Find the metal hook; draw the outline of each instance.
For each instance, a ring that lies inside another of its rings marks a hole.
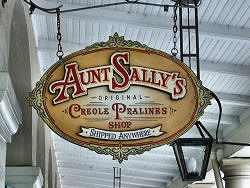
[[[29,15],[31,16],[33,13],[36,7],[36,6],[31,0],[31,3],[29,11],[30,11]]]
[[[5,7],[4,4],[7,3],[7,0],[2,0],[2,7],[4,8]]]
[[[35,9],[36,8],[47,13],[55,14],[57,9],[61,8],[63,5],[57,6],[59,7],[49,9],[43,8],[39,6],[34,3],[33,2],[32,0],[28,1],[27,0],[23,0],[23,1],[31,6],[33,6],[31,10],[34,8]],[[8,0],[4,0],[6,1]]]

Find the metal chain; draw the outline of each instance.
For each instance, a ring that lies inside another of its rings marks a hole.
[[[57,34],[58,46],[58,50],[56,54],[59,59],[59,62],[62,63],[63,63],[62,56],[63,58],[64,52],[62,50],[61,40],[62,36],[61,38],[60,25],[60,9],[57,9]]]
[[[177,44],[177,36],[176,36],[178,28],[177,27],[177,6],[178,8],[177,4],[177,2],[174,6],[174,14],[173,18],[174,22],[173,31],[174,36],[173,37],[173,42],[174,46],[171,50],[172,55],[173,55],[175,58],[178,53],[178,49],[176,48]]]

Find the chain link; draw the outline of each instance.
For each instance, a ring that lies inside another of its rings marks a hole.
[[[174,36],[173,37],[173,42],[174,46],[171,50],[172,55],[173,55],[175,58],[178,53],[178,49],[176,48],[177,44],[177,36],[176,36],[178,28],[177,27],[177,2],[174,6],[174,14],[173,18],[174,22],[173,31]]]
[[[62,56],[63,58],[64,53],[62,49],[61,40],[62,36],[61,38],[60,23],[60,9],[57,9],[57,35],[58,45],[58,49],[56,54],[59,59],[59,62],[62,63],[63,63]]]

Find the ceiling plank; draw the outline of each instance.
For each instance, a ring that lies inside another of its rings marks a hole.
[[[104,179],[108,177],[113,177],[113,165],[111,166],[106,165],[105,167],[101,166],[99,166],[99,162],[95,164],[100,168],[96,168],[95,166],[84,168],[77,167],[73,165],[74,166],[60,166],[58,167],[59,171],[61,174],[65,174],[77,176],[83,176],[94,177],[98,176],[100,178]],[[153,172],[153,173],[146,171],[139,171],[136,169],[127,169],[126,167],[122,167],[121,169],[123,177],[126,177],[127,180],[132,179],[133,179],[135,175],[144,174],[139,179],[143,181],[145,181],[145,179],[156,182],[161,183],[165,183],[166,181],[170,181],[172,180],[172,176],[179,175],[179,173],[175,173],[170,175],[166,174]]]
[[[248,117],[245,117],[245,118],[241,124],[235,129],[228,134],[224,139],[223,141],[228,142],[244,143],[249,144],[250,142],[249,131],[250,123],[250,111],[248,111],[249,115]],[[231,155],[243,148],[245,147],[243,146],[231,145],[225,144],[223,150],[224,157],[231,157]]]
[[[152,170],[156,170],[157,172],[162,173],[166,171],[166,169],[171,171],[168,173],[174,173],[176,170],[176,166],[177,164],[175,160],[167,160],[166,158],[165,162],[161,163],[156,163],[149,161],[139,160],[141,159],[136,160],[129,158],[129,160],[123,161],[122,165],[119,166],[126,166],[126,168],[135,167],[135,168],[148,170],[148,169]],[[58,165],[59,164],[63,164],[68,162],[66,161],[77,161],[82,164],[78,164],[80,165],[85,165],[85,163],[93,163],[93,161],[90,162],[90,159],[87,159],[90,157],[96,161],[94,162],[101,162],[105,161],[104,165],[105,164],[106,164],[110,166],[117,166],[117,161],[113,161],[111,157],[109,156],[108,155],[109,159],[103,157],[104,160],[100,160],[100,159],[95,160],[97,155],[99,154],[93,153],[92,152],[92,156],[81,158],[66,156],[57,156]],[[143,154],[138,156],[139,159],[142,155],[146,155],[146,154]],[[79,152],[73,152],[77,155],[76,153],[80,153]],[[103,156],[105,155],[100,155]]]
[[[179,174],[179,171],[175,169],[170,169],[164,166],[162,167],[164,168],[155,168],[155,165],[152,163],[148,162],[144,162],[144,164],[137,163],[133,163],[127,162],[124,166],[125,169],[130,172],[135,172],[135,168],[136,170],[136,172],[140,172],[140,173],[144,172],[147,173],[151,173],[152,175],[157,174],[161,174],[163,177],[164,178],[167,176],[173,176]],[[117,162],[115,163],[110,160],[104,160],[106,159],[94,161],[93,159],[92,161],[86,160],[82,161],[76,160],[64,160],[62,157],[60,161],[58,158],[58,167],[62,167],[78,169],[86,169],[93,170],[93,169],[97,164],[98,161],[98,167],[103,168],[107,167],[108,166],[116,166],[117,164]]]
[[[52,40],[50,40],[38,39],[38,43],[37,50],[40,51],[45,51],[43,52],[50,51],[57,51],[58,41]],[[70,53],[73,52],[83,49],[88,45],[84,44],[79,45],[81,44],[66,42],[62,41],[61,44],[62,42],[63,51],[66,51]]]
[[[71,180],[65,180],[61,181],[62,185],[61,188],[101,188],[99,187],[106,188],[113,188],[112,182],[109,182],[109,185],[105,184],[104,185],[102,181],[93,181],[93,179],[90,183],[88,179],[88,181],[80,181],[80,183],[77,182],[80,180],[73,180],[69,179]]]
[[[154,164],[162,165],[166,163],[166,161],[168,161],[176,165],[175,160],[175,159],[174,155],[170,155],[165,157],[166,158],[160,157],[158,157],[158,159],[156,154],[155,157],[147,156],[149,155],[144,154],[144,155],[137,156],[139,155],[133,156],[129,156],[129,161],[137,161],[135,162],[144,161],[149,161]],[[78,153],[77,155],[70,153],[67,154],[66,151],[64,153],[56,154],[56,158],[59,160],[67,159],[68,160],[85,160],[86,156],[85,157],[85,153]],[[110,156],[108,156],[107,160],[112,160],[112,157]]]
[[[246,96],[233,94],[221,93],[216,93],[216,94],[221,101],[222,103],[232,105],[246,107],[250,107],[250,96]],[[250,68],[249,66],[249,70],[250,72]],[[238,65],[237,67],[239,67]],[[249,74],[250,76],[250,73]]]
[[[250,66],[244,65],[240,66],[232,64],[223,64],[201,61],[200,64],[200,69],[203,71],[213,72],[229,74],[231,75],[246,76],[250,77]],[[58,43],[59,42],[50,40],[39,39],[38,41],[38,45],[37,50],[40,51],[46,52],[47,51],[57,51],[57,47]],[[79,44],[66,42],[62,42],[63,51],[65,52],[65,55],[78,51],[85,48],[88,45],[84,44]],[[241,102],[238,104],[249,106],[249,103],[241,103]],[[240,98],[239,101],[244,100],[242,101],[246,101],[244,96],[241,100]],[[194,63],[193,62],[192,67],[192,68],[196,68]],[[235,98],[235,95],[234,97],[231,98]]]
[[[62,138],[56,135],[54,135],[54,139],[53,137],[54,142],[54,146],[58,152],[63,152],[61,153],[67,155],[66,151],[70,154],[75,151],[77,152],[81,152],[78,154],[84,153],[84,156],[87,157],[93,157],[93,151],[89,150],[74,144],[62,139]],[[165,158],[172,159],[174,153],[172,147],[168,145],[163,145],[163,146],[155,148],[154,148],[143,155],[147,155],[150,157],[160,156],[161,158]],[[195,147],[191,147],[188,149],[192,152],[196,152],[197,148]],[[95,155],[97,156],[106,156],[106,158],[110,158],[105,155]],[[194,131],[189,130],[192,132]],[[140,161],[143,162],[144,164],[144,161]],[[97,160],[97,159],[98,158],[94,159]],[[134,155],[133,158],[135,157]],[[56,133],[52,133],[54,134]],[[104,157],[100,157],[102,158]],[[68,149],[65,149],[66,148]]]
[[[65,144],[67,143],[61,143],[60,141],[58,142],[54,142],[56,148],[58,152],[61,152],[61,154],[70,154],[68,155],[72,154],[70,153],[76,151],[83,152],[83,154],[85,157],[88,156],[92,156],[93,151],[86,152],[82,150],[81,146],[80,149],[75,148],[71,143]],[[167,150],[162,148],[158,150],[156,149],[152,150],[148,152],[146,152],[147,156],[150,157],[154,158],[155,157],[162,159],[168,159],[170,160],[174,158],[173,156],[174,152],[173,153],[172,147],[168,146],[169,149]],[[193,152],[196,151],[196,148],[194,147],[189,149],[193,151]],[[74,145],[77,147],[79,146]],[[66,150],[64,149],[67,148]],[[66,152],[67,150],[67,153]]]
[[[236,116],[226,115],[222,115],[220,124],[230,125],[236,127],[239,125],[239,118]],[[217,123],[218,121],[218,117],[219,115],[215,113],[204,113],[204,115],[200,117],[199,121],[200,120],[206,122],[213,123]]]
[[[80,183],[79,179],[78,181],[63,180],[65,181],[61,181],[61,182],[63,186],[62,188],[94,188],[98,188],[102,187],[103,183],[102,182],[94,183],[93,184],[93,180],[90,182],[85,182],[83,179]],[[129,182],[123,183],[122,181],[121,186],[123,188],[163,188],[161,187],[152,186],[145,184],[136,184]],[[112,188],[113,188],[113,182],[110,182]],[[107,188],[107,185],[104,185],[105,188]],[[96,179],[95,181],[97,181]]]
[[[66,184],[62,184],[61,187],[62,188],[91,188],[89,187],[94,188],[101,188],[99,187],[104,188],[113,188],[113,185],[104,185],[100,183],[101,184],[97,184],[92,182],[93,183],[87,183],[85,182],[80,185],[67,184],[66,186]],[[129,187],[125,187],[123,188],[127,188]]]
[[[68,180],[69,178],[67,177],[71,176],[71,178],[75,177],[77,179],[84,179],[84,181],[91,180],[94,182],[99,179],[100,180],[104,183],[107,184],[113,181],[113,167],[110,167],[110,169],[104,169],[100,171],[95,171],[91,174],[90,170],[84,169],[75,169],[62,167],[58,167],[60,175],[62,181]],[[153,178],[151,178],[150,174],[147,174],[143,173],[143,175],[134,177],[136,176],[132,173],[128,174],[123,168],[121,172],[122,173],[122,177],[123,181],[122,182],[126,184],[131,183],[137,185],[141,185],[145,184],[149,185],[153,187],[161,187],[167,182],[173,181],[171,177],[167,177],[166,176],[164,180],[160,180]]]
[[[172,30],[173,21],[172,18],[166,17],[159,17],[151,15],[149,16],[119,11],[108,9],[93,9],[89,10],[79,11],[67,13],[62,14],[62,16],[75,19],[84,19],[91,20],[96,22],[96,20],[100,21],[124,24],[133,25],[139,27],[145,27],[153,29],[168,30]],[[220,40],[227,40],[246,43],[250,44],[250,29],[246,28],[240,28],[232,26],[204,23],[199,23],[199,32],[200,36],[205,35],[203,36],[209,37]],[[39,5],[47,8],[52,7],[56,7],[62,4],[59,3],[46,1],[47,0],[39,0]],[[70,5],[64,3],[62,10],[68,9],[83,8],[80,6]],[[48,14],[38,10],[36,10],[35,13],[37,15],[55,16],[57,15]]]
[[[245,76],[250,77],[250,66],[248,65],[242,65],[240,66],[236,64],[230,63],[231,64],[227,63],[222,64],[220,63],[214,63],[206,61],[201,60],[200,63],[200,70],[205,71],[211,72],[220,73],[230,74],[236,76]],[[192,68],[196,68],[196,67],[195,63],[192,63]]]
[[[249,108],[241,114],[239,118],[240,123],[243,123],[249,116],[250,118],[250,108]]]

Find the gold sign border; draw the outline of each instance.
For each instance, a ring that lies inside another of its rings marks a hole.
[[[150,145],[136,146],[133,147],[129,146],[123,146],[121,142],[118,147],[116,146],[112,147],[104,145],[97,145],[91,144],[91,145],[75,139],[63,133],[53,124],[49,118],[45,110],[43,103],[46,99],[42,95],[45,84],[49,73],[60,65],[59,61],[57,62],[48,69],[37,83],[36,87],[33,91],[29,93],[29,97],[26,98],[29,100],[29,105],[34,107],[37,111],[39,115],[52,130],[57,134],[63,138],[71,142],[76,144],[87,148],[100,154],[104,154],[113,156],[113,159],[117,159],[121,163],[125,159],[127,160],[129,155],[141,154],[152,149],[169,143],[173,141],[189,130],[195,123],[204,113],[204,109],[210,104],[211,97],[210,93],[206,88],[202,86],[201,82],[187,65],[183,63],[179,60],[175,58],[175,62],[181,65],[189,74],[193,79],[197,87],[198,95],[198,109],[196,114],[192,121],[183,129],[178,132],[173,136],[169,139],[164,140]],[[104,42],[96,43],[81,50],[77,52],[71,54],[64,58],[63,57],[63,61],[67,61],[69,59],[78,55],[101,49],[110,48],[114,48],[118,50],[120,48],[127,48],[141,50],[167,57],[170,59],[173,57],[168,54],[163,52],[149,47],[138,42],[129,40],[129,41],[124,40],[124,37],[120,37],[116,32],[114,36],[110,36],[108,41]]]

